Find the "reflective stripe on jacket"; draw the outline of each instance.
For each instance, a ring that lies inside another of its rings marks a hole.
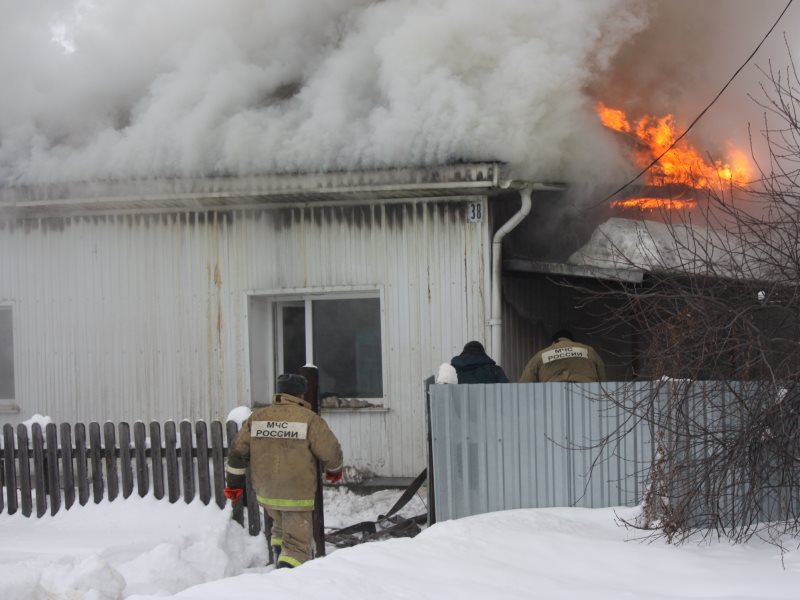
[[[309,511],[313,509],[318,480],[315,458],[321,462],[327,472],[336,472],[342,469],[342,452],[340,444],[325,421],[311,410],[309,404],[303,400],[287,394],[275,394],[272,405],[255,410],[242,426],[231,447],[226,468],[230,480],[240,476],[249,462],[251,482],[260,504],[268,508],[280,510]]]

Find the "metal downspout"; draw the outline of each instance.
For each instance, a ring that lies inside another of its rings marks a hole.
[[[496,363],[502,365],[502,242],[505,236],[517,226],[530,212],[532,204],[533,185],[525,185],[519,190],[521,202],[521,208],[505,223],[496,231],[493,237],[492,246],[491,317],[489,322],[491,341],[491,354]],[[506,186],[511,187],[512,181]]]

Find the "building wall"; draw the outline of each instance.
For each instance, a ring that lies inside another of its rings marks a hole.
[[[486,223],[468,223],[466,202],[386,202],[347,207],[280,208],[202,213],[117,215],[26,220],[0,225],[0,303],[13,306],[16,401],[22,411],[17,416],[0,415],[2,422],[19,421],[39,412],[57,421],[224,419],[233,407],[251,404],[247,296],[264,290],[321,290],[353,287],[380,290],[383,306],[384,411],[326,411],[325,416],[342,440],[348,464],[390,476],[414,476],[424,465],[423,380],[471,338],[486,339],[489,296],[489,242]]]
[[[559,329],[570,329],[579,341],[592,345],[604,360],[608,379],[612,381],[629,381],[633,375],[634,348],[631,343],[634,333],[632,324],[618,317],[619,301],[602,294],[606,289],[593,280],[528,273],[505,273],[503,279],[503,365],[511,381],[517,381],[530,358],[537,352],[550,344],[552,334]],[[593,289],[598,296],[592,298]]]

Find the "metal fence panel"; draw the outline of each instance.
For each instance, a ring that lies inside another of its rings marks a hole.
[[[637,504],[643,495],[644,483],[652,458],[652,437],[648,427],[642,423],[630,424],[630,432],[618,443],[600,446],[605,436],[622,426],[627,427],[628,412],[603,399],[606,394],[624,394],[626,398],[651,391],[651,382],[633,384],[608,382],[601,384],[575,384],[553,383],[482,385],[431,385],[432,462],[435,475],[435,498],[438,521],[505,509],[564,506],[599,507]]]

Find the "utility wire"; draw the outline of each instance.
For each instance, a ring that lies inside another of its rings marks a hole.
[[[693,127],[717,101],[738,75],[752,59],[778,24],[788,10],[794,0],[789,0],[785,7],[772,25],[752,52],[744,62],[733,74],[727,82],[711,101],[676,139],[672,144],[634,177],[629,181],[597,203],[593,206],[604,204],[631,185],[654,166],[684,138]]]

